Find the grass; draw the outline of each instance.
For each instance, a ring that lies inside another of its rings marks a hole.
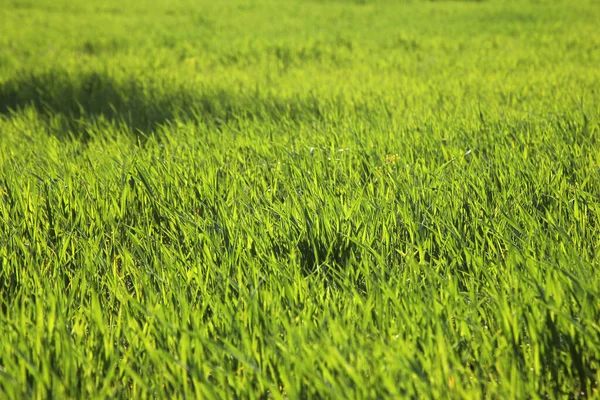
[[[368,1],[266,0],[115,2],[0,0],[0,310],[0,398],[591,398],[599,396],[600,362],[600,36],[598,1]]]

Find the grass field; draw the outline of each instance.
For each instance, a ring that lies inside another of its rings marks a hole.
[[[82,1],[0,0],[0,398],[374,398],[448,398],[531,399],[600,397],[600,5],[598,0],[377,1],[371,0]]]

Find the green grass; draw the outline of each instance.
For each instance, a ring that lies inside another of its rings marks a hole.
[[[0,0],[0,398],[569,398],[600,397],[600,23],[599,1],[439,1],[311,0],[143,1],[68,1]]]

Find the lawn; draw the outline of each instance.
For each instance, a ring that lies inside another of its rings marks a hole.
[[[600,5],[598,0],[487,0],[475,1],[327,0],[131,0],[0,0],[0,398],[215,398],[412,398],[503,399],[592,398],[600,396]]]

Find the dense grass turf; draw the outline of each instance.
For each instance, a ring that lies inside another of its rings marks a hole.
[[[600,68],[600,4],[596,1],[377,1],[373,0],[83,1],[0,0],[0,369],[0,398],[270,398],[472,398],[570,398],[599,396],[600,338]]]

